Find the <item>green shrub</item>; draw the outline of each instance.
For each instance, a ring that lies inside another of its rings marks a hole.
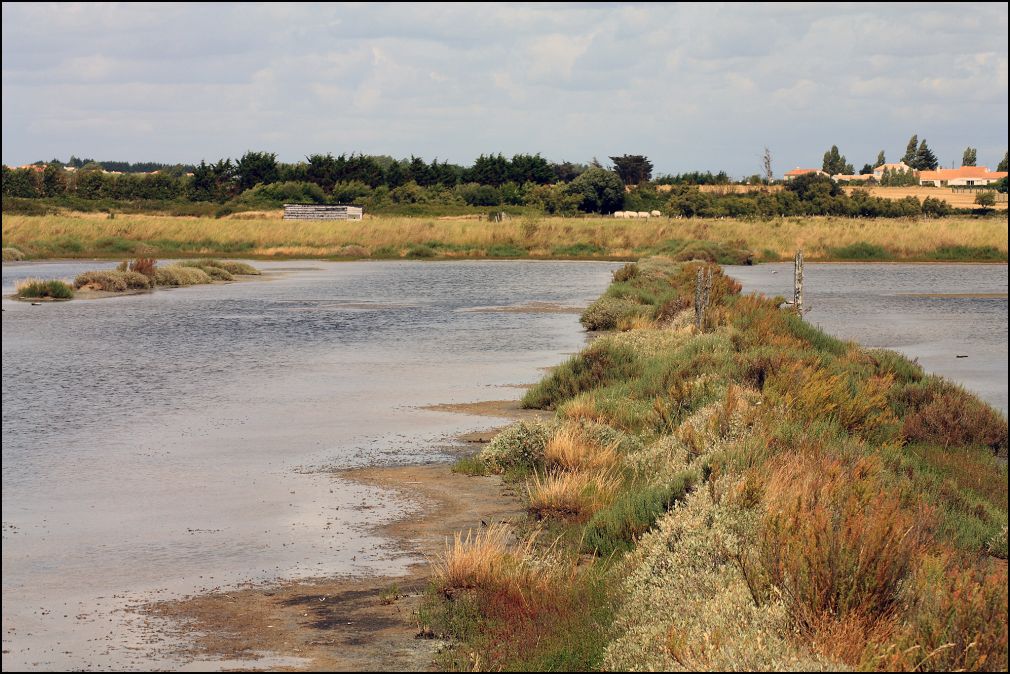
[[[641,304],[623,299],[603,296],[591,304],[582,314],[580,322],[589,331],[615,330],[620,320],[624,318],[641,315],[646,315],[647,311]]]
[[[557,405],[583,391],[615,381],[627,379],[638,375],[640,370],[639,360],[634,349],[608,341],[598,341],[580,353],[559,366],[539,383],[527,392],[522,401],[524,408],[554,409]]]
[[[586,526],[583,547],[584,551],[606,557],[614,553],[630,550],[640,536],[652,528],[658,518],[686,496],[698,482],[699,476],[695,471],[686,471],[679,474],[667,485],[659,487],[644,487],[624,491],[613,504],[595,514]]]
[[[180,266],[200,269],[209,275],[212,280],[230,281],[234,280],[234,276],[222,267],[204,264],[199,260],[194,261],[185,261],[178,263]]]
[[[522,421],[505,428],[481,451],[477,458],[493,473],[502,473],[512,470],[531,470],[543,464],[545,445],[556,429],[556,424],[538,421]]]
[[[514,244],[509,243],[507,244],[494,244],[486,250],[489,257],[504,258],[516,258],[525,257],[527,253],[526,249],[520,247]]]
[[[556,256],[575,257],[590,257],[602,255],[608,252],[603,247],[593,244],[580,242],[566,246],[555,246],[552,250],[552,254]]]
[[[16,296],[20,299],[70,299],[74,296],[73,288],[65,282],[60,280],[45,280],[28,278],[16,283]]]

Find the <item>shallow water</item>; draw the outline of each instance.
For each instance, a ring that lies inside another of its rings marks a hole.
[[[548,367],[585,345],[577,314],[486,312],[474,308],[544,302],[580,307],[595,299],[609,283],[613,263],[489,262],[256,263],[276,276],[267,280],[162,291],[144,295],[37,305],[3,301],[3,668],[145,668],[155,658],[135,617],[121,609],[132,602],[238,583],[339,573],[396,573],[408,563],[362,525],[384,522],[414,506],[383,491],[335,479],[326,469],[438,459],[449,436],[494,424],[487,419],[417,409],[425,405],[515,397],[513,385],[536,381]],[[111,263],[83,262],[3,266],[3,295],[23,276],[66,277]]]
[[[804,271],[804,298],[807,320],[838,337],[854,340],[866,346],[893,349],[917,360],[926,371],[942,375],[967,387],[1006,414],[1008,399],[1008,269],[1007,265],[961,264],[820,264],[807,262]],[[727,272],[742,283],[745,291],[792,298],[793,263],[782,263],[745,267],[726,267]]]

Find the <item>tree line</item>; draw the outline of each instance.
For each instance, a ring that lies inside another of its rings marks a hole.
[[[935,170],[939,167],[939,160],[924,138],[920,141],[917,134],[913,134],[907,143],[905,152],[900,161],[916,172]],[[839,150],[836,144],[823,154],[822,170],[829,175],[855,175],[854,167]],[[880,150],[875,161],[863,165],[859,172],[860,175],[869,175],[887,162],[884,150]],[[973,167],[977,165],[977,148],[969,146],[962,152],[961,166],[969,166]],[[885,185],[898,186],[908,184],[917,184],[917,180],[913,175],[900,178],[895,176]],[[1007,171],[1008,158],[1006,152],[996,171]],[[894,173],[907,173],[899,170]]]

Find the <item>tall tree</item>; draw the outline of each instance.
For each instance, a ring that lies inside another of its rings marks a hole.
[[[873,168],[876,168],[882,166],[886,163],[885,153],[882,149],[878,154],[877,158],[874,164],[873,163]]]
[[[765,145],[762,160],[762,168],[764,176],[764,180],[769,184],[773,182],[774,179],[772,163],[772,155],[769,148]]]
[[[901,160],[903,162],[907,165],[912,166],[912,164],[915,160],[919,144],[917,135],[913,135],[910,139],[906,147],[906,151]]]
[[[918,146],[915,157],[911,166],[918,171],[929,170],[935,170],[939,163],[937,158],[928,146],[926,139],[923,139]]]
[[[962,159],[962,166],[975,167],[977,164],[977,149],[969,146],[964,151]]]
[[[249,151],[239,159],[236,165],[236,173],[240,189],[244,191],[258,184],[268,184],[278,181],[278,166],[275,153]]]
[[[623,207],[625,194],[624,184],[621,178],[614,172],[599,167],[593,166],[582,173],[568,185],[568,192],[579,199],[579,208],[586,212],[610,213]]]
[[[1005,151],[1004,157],[999,163],[996,170],[1002,172],[1008,171],[1008,155]]]
[[[852,165],[847,163],[845,156],[841,155],[836,145],[833,145],[831,149],[823,155],[822,170],[829,175],[850,174],[854,172]]]
[[[627,155],[609,157],[615,166],[615,171],[624,183],[626,185],[637,185],[649,180],[652,175],[653,165],[646,156],[640,155]]]

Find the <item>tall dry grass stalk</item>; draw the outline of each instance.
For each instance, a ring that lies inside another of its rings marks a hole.
[[[528,511],[539,519],[553,518],[562,520],[583,521],[612,502],[620,485],[620,479],[612,472],[603,471],[591,472],[556,471],[543,476],[536,475],[527,483]]]
[[[456,532],[451,543],[447,539],[444,553],[433,561],[434,576],[439,587],[444,593],[456,590],[514,588],[528,584],[532,577],[533,552],[536,536],[531,536],[511,546],[512,532],[508,525],[494,524],[476,531],[468,530],[465,536],[460,532]]]
[[[615,444],[603,447],[587,438],[581,429],[573,427],[563,427],[547,441],[544,454],[546,466],[565,471],[589,471],[593,472],[608,471],[616,467],[620,460]]]

